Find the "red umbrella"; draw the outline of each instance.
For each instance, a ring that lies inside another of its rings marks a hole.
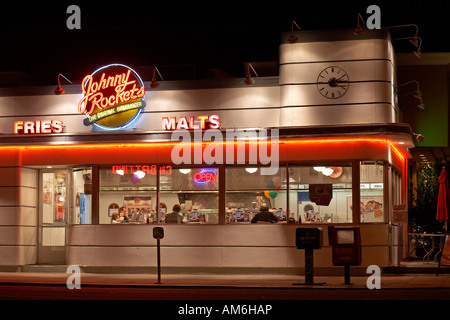
[[[442,170],[438,180],[439,184],[439,190],[437,206],[436,220],[440,221],[441,222],[447,222],[448,218],[448,207],[450,204],[450,190],[449,188],[447,172],[446,171],[444,166]]]

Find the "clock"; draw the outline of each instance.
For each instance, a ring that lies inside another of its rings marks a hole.
[[[337,99],[343,96],[347,92],[349,85],[349,78],[347,73],[343,69],[336,66],[329,66],[319,73],[317,80],[317,88],[321,95],[327,98],[332,99]]]

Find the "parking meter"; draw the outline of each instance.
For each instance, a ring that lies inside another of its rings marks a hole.
[[[153,230],[153,238],[159,240],[164,238],[164,229],[161,227],[154,227]]]
[[[305,249],[305,283],[294,283],[294,285],[318,285],[324,283],[314,283],[313,278],[313,250],[317,249],[321,249],[323,244],[323,232],[322,228],[296,228],[296,243],[297,249]]]
[[[329,243],[332,247],[332,257],[333,265],[338,266],[345,266],[345,284],[350,284],[350,266],[354,266],[361,265],[362,257],[360,229],[360,227],[337,227],[331,226],[328,228],[329,236]]]

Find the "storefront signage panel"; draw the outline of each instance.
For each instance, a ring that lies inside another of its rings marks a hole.
[[[86,125],[93,125],[102,130],[122,130],[130,127],[138,118],[145,105],[144,99],[145,93],[144,83],[136,72],[127,66],[116,64],[118,65],[109,65],[102,68],[85,77],[82,82],[82,88],[83,96],[78,105],[78,112],[88,116],[83,123]]]
[[[141,171],[146,174],[149,175],[156,175],[158,170],[157,165],[115,165],[117,166],[112,166],[112,173],[121,175],[128,174],[132,174]],[[163,166],[159,167],[160,175],[171,175],[172,173],[172,166]]]
[[[14,121],[14,134],[43,134],[62,133],[64,129],[62,121],[58,120],[35,120],[37,121],[29,120],[24,121]]]
[[[188,130],[203,129],[219,129],[221,125],[220,117],[217,115],[203,115],[199,116],[193,116],[185,117],[187,116],[182,116],[177,119],[177,117],[162,117],[162,129],[166,131],[167,130],[179,130],[184,129]]]

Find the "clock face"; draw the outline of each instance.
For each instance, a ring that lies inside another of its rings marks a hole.
[[[341,97],[347,92],[349,85],[349,78],[346,72],[342,69],[338,67],[334,66],[330,66],[323,70],[319,75],[317,79],[317,87],[319,91],[324,97],[332,99],[336,99]]]

